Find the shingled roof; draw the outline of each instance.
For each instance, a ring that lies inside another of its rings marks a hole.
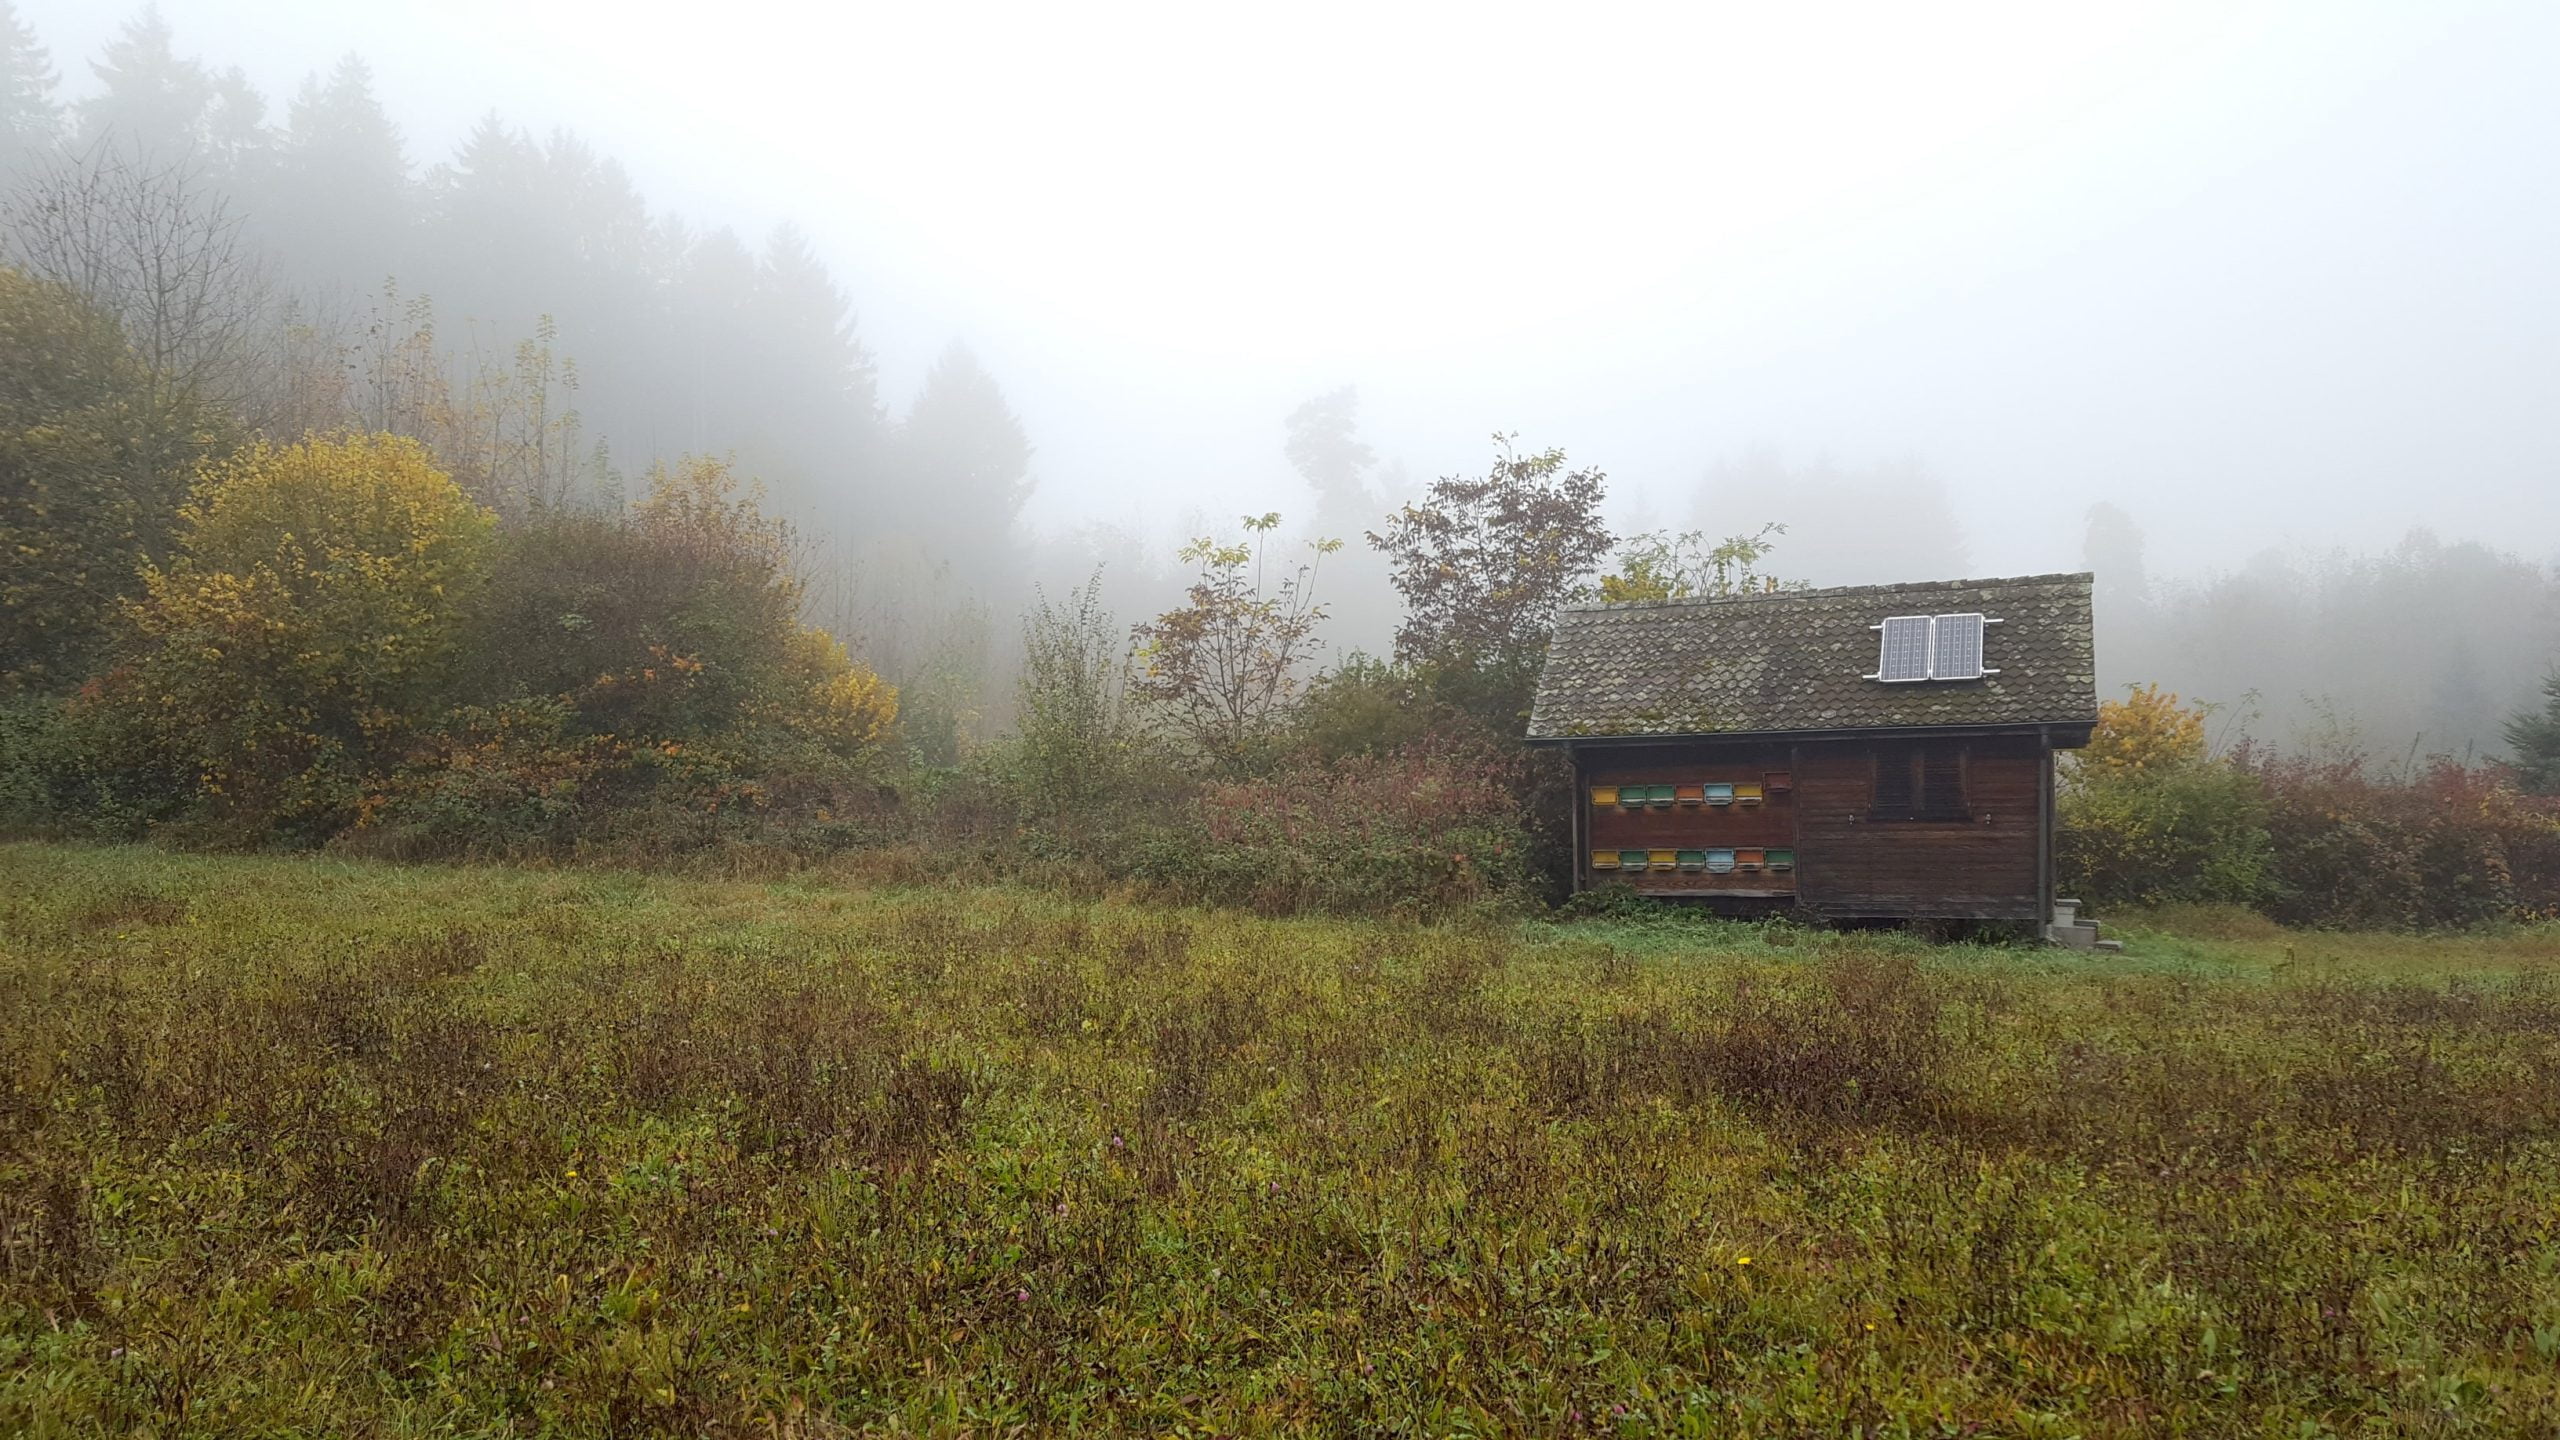
[[[2083,573],[1824,589],[1730,598],[1568,608],[1559,615],[1527,731],[1530,741],[2088,723],[2096,719],[2091,575]],[[1977,612],[2002,622],[1988,630],[1985,663],[2001,672],[1976,681],[1887,683],[1862,678],[1878,669],[1879,635],[1873,627],[1890,615]]]

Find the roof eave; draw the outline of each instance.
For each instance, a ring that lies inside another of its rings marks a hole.
[[[1873,739],[2024,735],[2041,735],[2060,748],[2077,748],[2086,745],[2097,721],[2094,716],[2065,719],[2017,721],[1967,725],[1883,726],[1759,731],[1732,731],[1526,736],[1523,743],[1532,747],[1586,746],[1613,748],[1646,745],[1705,743],[1797,742],[1842,739]]]

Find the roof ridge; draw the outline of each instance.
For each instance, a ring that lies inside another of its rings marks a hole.
[[[1728,596],[1701,596],[1658,600],[1580,603],[1562,606],[1560,613],[1619,613],[1649,609],[1695,608],[1774,601],[1827,599],[1869,594],[1902,593],[2041,584],[2094,583],[2094,572],[2080,571],[1966,579],[1899,582],[1760,592]]]

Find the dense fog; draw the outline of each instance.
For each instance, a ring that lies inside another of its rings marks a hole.
[[[1607,471],[1613,529],[1726,536],[1783,524],[1769,569],[1816,585],[2095,568],[2103,688],[2157,680],[2267,742],[2490,756],[2560,650],[2560,173],[2547,152],[2560,127],[2560,9],[2537,5],[2167,7],[2107,18],[2019,8],[1776,20],[1746,9],[1624,15],[1559,31],[1537,11],[1036,12],[417,6],[187,0],[138,13],[53,0],[1,8],[0,155],[14,262],[56,272],[67,249],[46,197],[179,189],[237,231],[224,276],[240,402],[272,427],[337,416],[388,429],[430,369],[474,455],[529,499],[612,498],[654,460],[730,455],[800,527],[813,613],[901,688],[922,743],[958,750],[1004,724],[1020,613],[1094,573],[1123,626],[1164,607],[1182,584],[1178,544],[1276,510],[1275,555],[1318,535],[1348,541],[1317,567],[1327,656],[1388,648],[1398,605],[1366,534],[1433,476],[1482,470],[1496,431]]]

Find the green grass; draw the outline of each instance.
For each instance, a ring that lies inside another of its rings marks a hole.
[[[2209,915],[2150,917],[2113,960],[1727,924],[1387,926],[1087,903],[1026,891],[753,883],[12,845],[0,861],[0,1434],[1640,1433],[2097,1436],[2549,1433],[2560,1420],[2560,937],[2547,930],[2446,938],[2292,935]]]

